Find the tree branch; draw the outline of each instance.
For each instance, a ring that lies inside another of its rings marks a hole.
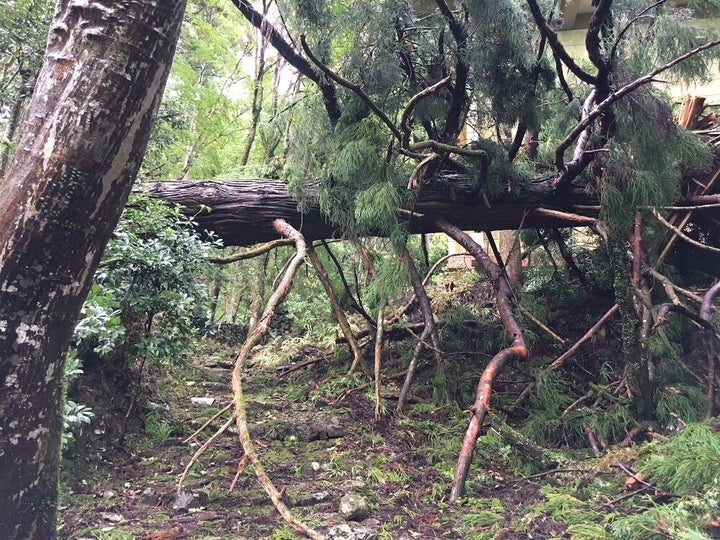
[[[449,110],[446,117],[442,137],[443,141],[454,141],[460,132],[464,111],[467,105],[467,97],[466,90],[469,68],[466,58],[466,48],[468,35],[466,27],[456,19],[445,0],[435,0],[438,7],[449,27],[457,47],[455,73],[455,82]]]
[[[304,51],[315,65],[332,80],[356,94],[380,119],[390,130],[394,136],[398,141],[402,141],[402,134],[395,124],[388,117],[371,99],[360,87],[343,78],[322,63],[311,51],[307,43],[304,35],[300,35],[300,41]]]
[[[233,3],[247,20],[266,35],[272,45],[284,59],[298,71],[316,84],[320,89],[327,114],[332,124],[335,124],[340,117],[341,112],[334,86],[318,74],[309,62],[297,52],[293,46],[286,41],[283,37],[265,17],[255,9],[248,0],[232,0]]]
[[[542,13],[536,0],[528,0],[528,4],[536,24],[541,33],[545,37],[553,52],[554,56],[562,62],[577,78],[586,83],[593,85],[597,83],[597,78],[583,70],[571,57],[560,42],[556,32],[548,23]]]
[[[591,124],[613,104],[631,92],[644,85],[653,82],[654,77],[695,55],[703,51],[711,48],[720,45],[720,40],[715,40],[697,47],[692,50],[653,70],[646,75],[639,78],[629,83],[612,93],[600,103],[582,120],[575,127],[565,138],[557,148],[555,158],[555,164],[565,164],[564,163],[564,153],[573,141]],[[558,187],[569,182],[572,178],[567,175],[562,175],[555,181],[555,186]],[[562,165],[561,171],[566,168]]]

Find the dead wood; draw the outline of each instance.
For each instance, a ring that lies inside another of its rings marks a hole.
[[[214,257],[208,258],[208,261],[214,264],[228,264],[257,257],[266,253],[278,247],[293,245],[293,241],[289,239],[278,239],[264,244],[251,249],[245,250],[239,253],[223,257]]]
[[[153,197],[179,204],[186,215],[193,216],[201,230],[214,233],[227,246],[247,246],[279,239],[272,224],[275,219],[284,220],[300,231],[308,241],[312,240],[342,237],[343,231],[328,221],[316,205],[308,204],[299,212],[297,203],[290,195],[284,182],[272,179],[146,183],[138,186]],[[577,226],[580,219],[586,218],[588,225],[597,218],[597,197],[581,188],[571,186],[560,194],[552,192],[551,177],[539,177],[531,181],[522,192],[494,199],[490,208],[475,193],[472,178],[454,173],[440,173],[431,181],[422,185],[411,208],[406,208],[407,213],[401,215],[409,231],[414,234],[439,232],[436,219],[447,220],[463,230],[492,230],[517,229],[521,223],[524,228]],[[536,208],[543,208],[542,212],[528,212]]]
[[[353,371],[362,358],[362,352],[358,343],[354,336],[346,315],[340,304],[329,277],[320,259],[312,246],[308,246],[307,251],[307,255],[329,299],[331,308],[334,316],[340,327],[343,334],[353,353],[353,359],[350,370]]]
[[[252,464],[259,482],[284,520],[295,530],[314,540],[326,540],[325,536],[304,524],[295,518],[282,500],[282,496],[270,479],[264,469],[249,432],[247,421],[247,414],[242,382],[243,372],[245,363],[251,351],[267,332],[276,310],[290,291],[294,276],[298,268],[302,263],[306,253],[306,243],[302,235],[285,221],[279,219],[274,221],[274,226],[278,234],[285,237],[291,238],[295,241],[296,253],[287,266],[282,279],[268,301],[261,317],[248,336],[236,358],[232,374],[233,401],[235,408],[235,417],[238,434],[244,452]]]
[[[563,365],[565,361],[577,352],[581,345],[591,338],[620,307],[616,304],[615,304],[601,317],[595,325],[591,328],[572,346],[563,354],[551,363],[546,369],[551,370],[557,369]]]
[[[709,289],[703,299],[700,312],[700,317],[710,325],[710,328],[705,328],[703,334],[707,356],[708,374],[708,397],[706,413],[706,418],[711,418],[715,413],[716,383],[716,368],[718,360],[718,338],[717,333],[710,323],[710,319],[712,312],[712,304],[715,298],[720,291],[720,282]]]
[[[374,378],[375,416],[375,420],[379,421],[381,417],[381,389],[380,376],[382,353],[384,321],[384,310],[381,306],[378,310],[378,312],[374,353]]]
[[[478,384],[475,403],[470,410],[471,418],[463,439],[450,494],[450,502],[454,503],[463,493],[477,438],[489,408],[493,381],[507,361],[528,359],[529,353],[522,330],[513,313],[512,304],[512,290],[506,277],[499,267],[469,235],[447,221],[438,221],[438,227],[462,246],[474,257],[493,285],[496,295],[496,306],[507,335],[511,340],[512,346],[502,350],[493,357],[483,371]]]
[[[440,360],[440,344],[439,335],[429,297],[425,289],[423,282],[407,249],[404,249],[401,259],[408,270],[415,296],[418,299],[424,322],[424,328],[419,340],[415,348],[413,356],[409,364],[406,377],[400,392],[396,409],[398,413],[401,413],[404,407],[406,398],[409,392],[419,357],[425,345],[425,341],[430,338],[432,345],[433,354],[437,362]]]

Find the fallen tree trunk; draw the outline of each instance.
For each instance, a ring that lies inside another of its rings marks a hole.
[[[519,227],[536,228],[574,227],[594,224],[599,208],[597,198],[582,188],[571,186],[560,194],[552,189],[550,177],[537,178],[528,184],[521,193],[508,195],[489,204],[473,190],[471,178],[443,176],[422,186],[413,207],[399,209],[401,219],[406,222],[410,233],[439,232],[436,223],[438,219],[449,221],[464,230],[513,230]],[[308,241],[342,236],[342,232],[322,215],[317,206],[311,206],[300,213],[297,203],[290,195],[284,182],[272,179],[145,183],[140,186],[153,197],[179,204],[187,215],[192,215],[203,230],[210,231],[223,240],[226,246],[247,246],[276,239],[278,236],[272,225],[274,220],[283,219],[299,230]]]

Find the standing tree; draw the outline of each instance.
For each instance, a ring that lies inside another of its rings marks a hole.
[[[89,2],[59,0],[50,28],[46,54],[24,122],[20,126],[18,148],[3,180],[0,201],[0,379],[3,390],[0,396],[0,485],[0,532],[4,538],[42,540],[55,537],[58,471],[60,451],[62,383],[65,354],[73,327],[105,246],[117,222],[140,165],[171,64],[185,6],[185,0],[155,2],[110,0]]]

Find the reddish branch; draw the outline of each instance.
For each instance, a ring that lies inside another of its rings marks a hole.
[[[528,359],[529,351],[525,342],[522,329],[513,314],[512,299],[512,290],[505,276],[498,266],[470,236],[455,226],[445,221],[438,221],[439,228],[462,246],[476,259],[492,283],[496,293],[496,306],[506,332],[512,342],[511,346],[497,353],[490,361],[481,375],[477,390],[475,403],[470,410],[472,416],[463,439],[450,495],[450,502],[454,503],[462,495],[472,459],[475,444],[489,407],[492,390],[492,382],[508,361]]]

